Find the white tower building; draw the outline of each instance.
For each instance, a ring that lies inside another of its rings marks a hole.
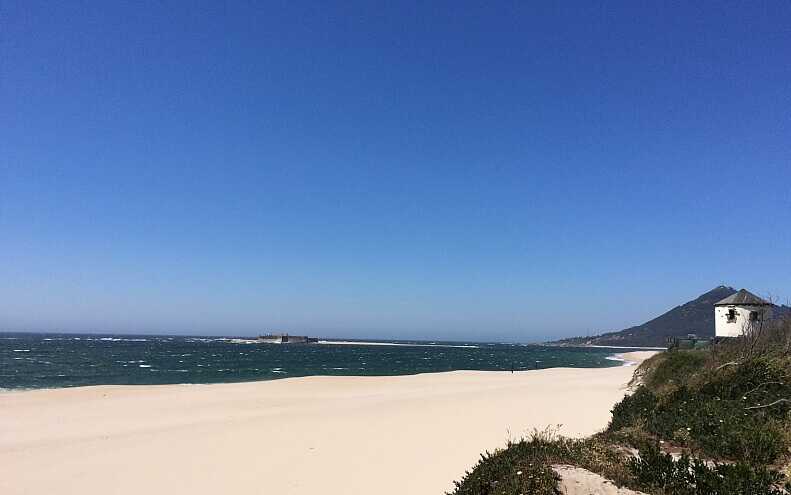
[[[772,304],[751,293],[744,288],[734,294],[715,303],[715,336],[720,337],[735,337],[742,336],[752,328],[757,328],[767,320],[771,318]]]

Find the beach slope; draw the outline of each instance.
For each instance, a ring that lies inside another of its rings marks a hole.
[[[312,377],[234,384],[143,386],[106,386],[0,393],[0,492],[6,495],[51,493],[66,494],[155,494],[163,493],[316,494],[441,495],[476,462],[481,452],[504,446],[509,437],[516,439],[532,429],[558,424],[563,435],[589,435],[607,426],[611,407],[623,396],[634,366],[597,369],[560,368],[516,373],[464,371],[393,377]],[[629,361],[639,361],[654,353],[640,352],[623,355]]]

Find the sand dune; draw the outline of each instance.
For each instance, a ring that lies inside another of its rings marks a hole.
[[[480,452],[503,446],[509,436],[515,438],[532,429],[561,424],[561,432],[568,435],[588,435],[606,426],[612,405],[622,397],[634,367],[595,369],[553,369],[513,373],[465,371],[395,377],[312,377],[236,384],[143,386],[106,386],[5,393],[0,396],[0,493],[6,494],[214,494],[219,493],[284,495],[289,494],[443,494],[478,458]],[[625,354],[627,361],[640,361],[652,352]]]

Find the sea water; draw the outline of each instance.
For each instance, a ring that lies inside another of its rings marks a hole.
[[[622,349],[559,347],[523,344],[401,341],[342,342],[324,341],[317,344],[261,344],[242,338],[176,336],[69,334],[34,334],[0,333],[0,389],[28,389],[110,384],[170,384],[238,382],[318,375],[357,375],[366,376],[401,375],[458,370],[484,370],[515,371],[559,367],[593,368],[619,366],[624,363],[609,358]]]

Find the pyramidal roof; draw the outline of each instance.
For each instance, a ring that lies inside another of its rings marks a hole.
[[[715,303],[715,306],[724,305],[770,305],[770,303],[744,289],[742,289],[737,292]]]

